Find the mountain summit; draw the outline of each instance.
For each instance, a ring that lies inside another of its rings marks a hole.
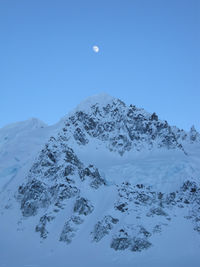
[[[14,174],[10,165],[8,170],[2,165],[2,178],[7,179],[6,173],[11,175],[10,182],[0,188],[2,229],[4,233],[1,245],[7,244],[13,248],[10,242],[10,234],[14,235],[20,246],[12,259],[6,258],[6,251],[3,252],[3,259],[7,266],[29,264],[40,266],[66,266],[66,261],[69,266],[132,266],[132,262],[139,266],[164,266],[163,261],[169,266],[198,266],[200,262],[198,250],[200,243],[200,159],[200,136],[193,126],[189,133],[171,126],[165,121],[160,120],[155,113],[149,113],[132,105],[128,106],[120,100],[104,94],[92,97],[84,101],[54,128],[45,127],[43,142],[34,152],[34,157],[30,157],[25,169],[22,163]],[[28,142],[39,133],[34,130],[23,140],[24,148],[29,150]],[[174,243],[173,248],[179,247],[178,252],[174,254],[170,249],[169,241]],[[25,237],[29,237],[30,248],[27,248],[27,242]],[[188,250],[187,244],[191,245],[194,250]],[[186,261],[180,258],[186,256]],[[21,157],[21,163],[25,160]],[[16,149],[14,156],[18,153]],[[183,265],[187,263],[193,265]]]

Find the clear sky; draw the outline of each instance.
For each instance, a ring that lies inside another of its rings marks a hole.
[[[156,112],[161,119],[166,119],[169,123],[188,130],[193,123],[200,131],[200,0],[194,0],[54,0],[0,0],[0,127],[12,122],[20,121],[32,117],[37,117],[49,124],[53,124],[75,107],[78,103],[88,96],[104,92],[119,98],[129,104],[131,103],[150,112]],[[98,45],[100,49],[99,53],[95,53],[92,49],[92,45]]]

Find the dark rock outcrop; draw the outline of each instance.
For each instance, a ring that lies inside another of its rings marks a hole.
[[[92,235],[93,241],[99,242],[104,236],[109,234],[110,230],[112,230],[115,224],[117,224],[119,220],[116,218],[111,217],[113,216],[107,215],[102,220],[97,222],[97,224],[95,224],[93,232],[91,233]]]
[[[94,208],[94,207],[90,202],[90,201],[82,197],[80,198],[78,198],[75,203],[74,208],[74,212],[80,214],[78,215],[83,215],[87,216],[88,214],[92,213],[92,212]]]

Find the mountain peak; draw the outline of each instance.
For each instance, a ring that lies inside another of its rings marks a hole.
[[[111,103],[115,101],[118,101],[118,99],[109,95],[109,94],[104,93],[100,93],[89,97],[84,100],[76,107],[75,111],[89,111],[91,107],[92,106],[96,104],[103,107],[106,106]]]
[[[30,118],[26,120],[13,123],[5,125],[5,126],[1,128],[2,132],[4,130],[9,130],[9,131],[13,129],[23,129],[25,128],[31,130],[38,128],[42,128],[47,127],[47,124],[40,120],[40,119],[32,117],[33,118]]]

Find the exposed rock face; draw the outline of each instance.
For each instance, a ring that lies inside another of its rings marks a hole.
[[[118,187],[118,200],[115,204],[115,209],[122,213],[129,214],[134,212],[136,218],[140,218],[141,210],[142,209],[145,211],[147,210],[146,215],[148,217],[156,217],[160,220],[162,216],[164,220],[165,219],[170,221],[174,215],[171,214],[173,209],[182,208],[187,208],[187,212],[188,214],[187,218],[192,220],[194,225],[194,230],[199,231],[200,223],[200,218],[199,214],[200,208],[200,187],[194,182],[188,180],[183,183],[179,191],[168,193],[163,193],[154,191],[150,186],[146,187],[142,184],[132,185],[129,183],[122,183],[121,187]],[[158,224],[153,227],[153,232],[157,232],[161,231],[161,226],[162,225]],[[146,213],[144,212],[143,215]]]
[[[66,183],[62,184],[50,185],[46,183],[42,183],[41,181],[33,179],[33,180],[24,185],[20,186],[18,192],[18,198],[20,201],[21,205],[21,209],[23,216],[27,217],[36,215],[38,210],[42,208],[48,208],[51,204],[61,207],[64,200],[71,198],[79,194],[79,189],[76,187]]]
[[[142,226],[138,226],[140,227],[135,228],[131,226],[127,226],[124,228],[120,229],[118,233],[113,237],[111,244],[111,248],[115,249],[116,250],[123,250],[128,249],[135,252],[137,251],[141,251],[150,247],[152,245],[151,244],[148,240],[148,238],[152,235]]]
[[[107,215],[102,220],[97,222],[97,224],[95,224],[93,232],[91,233],[94,241],[98,242],[99,241],[106,235],[108,235],[111,229],[113,229],[114,225],[118,223],[119,220],[116,218],[111,217],[113,216]]]
[[[166,121],[161,121],[155,113],[151,114],[147,113],[143,109],[139,109],[132,105],[128,107],[121,101],[117,99],[113,99],[109,104],[102,106],[97,103],[91,106],[89,110],[86,111],[82,110],[78,110],[66,120],[65,126],[61,134],[65,140],[72,140],[72,139],[80,145],[85,145],[89,143],[91,138],[95,138],[104,143],[109,150],[116,151],[121,155],[132,149],[138,151],[144,148],[152,149],[154,147],[160,148],[161,147],[166,147],[170,149],[178,148],[183,150],[182,145],[180,144],[176,135]]]
[[[112,240],[111,247],[112,248],[116,250],[123,250],[128,249],[131,244],[131,242],[130,238],[120,235],[121,236],[117,236]]]
[[[18,188],[18,199],[20,200],[22,213],[25,217],[36,215],[39,208],[46,208],[50,205],[62,206],[62,202],[68,199],[79,195],[80,191],[76,185],[88,178],[91,180],[91,187],[97,188],[100,186],[105,184],[105,180],[100,175],[97,168],[93,166],[85,167],[75,154],[73,150],[63,143],[58,142],[55,138],[51,138],[49,142],[41,152],[38,158],[31,169],[28,175],[28,182]]]
[[[46,238],[48,234],[47,225],[56,215],[56,213],[64,209],[69,199],[74,199],[74,212],[86,216],[92,212],[94,208],[90,201],[80,196],[81,192],[80,187],[81,184],[88,180],[90,181],[90,186],[95,190],[106,184],[104,180],[99,173],[98,169],[91,165],[87,167],[78,159],[72,148],[68,147],[66,143],[60,142],[60,139],[58,140],[52,137],[49,142],[42,151],[30,170],[27,178],[27,182],[22,185],[18,188],[17,198],[20,203],[22,215],[25,217],[35,216],[41,208],[45,212],[35,229],[39,233],[42,238]],[[60,240],[64,242],[64,238],[69,241],[74,234],[74,225],[72,228],[71,224],[76,224],[78,216],[75,216],[74,219],[70,219],[70,223],[66,221]],[[46,211],[49,211],[51,215],[47,215]]]
[[[20,199],[21,205],[21,209],[23,216],[27,217],[36,215],[37,211],[40,207],[43,208],[47,207],[50,204],[51,194],[50,194],[47,186],[39,180],[33,179],[26,184],[19,187],[18,192],[18,199]]]
[[[172,127],[172,130],[176,136],[177,139],[179,143],[181,143],[183,146],[184,148],[185,144],[191,143],[189,144],[199,144],[200,142],[200,133],[198,133],[194,126],[192,126],[189,132],[185,132],[185,131],[176,127]]]
[[[134,213],[137,221],[126,225],[117,232],[113,237],[111,243],[111,248],[118,250],[123,250],[128,249],[135,252],[137,251],[141,251],[148,248],[152,245],[150,239],[153,234],[157,234],[162,232],[162,228],[167,226],[170,221],[176,216],[173,212],[174,208],[176,210],[180,208],[187,208],[188,217],[187,215],[186,218],[192,220],[195,231],[200,232],[200,193],[200,189],[195,182],[187,181],[182,185],[179,191],[173,192],[166,194],[153,191],[151,187],[146,187],[143,185],[135,185],[133,186],[129,183],[123,183],[122,186],[118,189],[119,199],[115,208],[118,212],[125,213],[124,216],[129,216]],[[143,221],[147,221],[148,216],[152,226],[151,217],[154,217],[154,225],[148,231],[142,224]],[[144,217],[145,212],[147,209],[146,220]]]
[[[93,166],[94,165],[89,165],[88,167],[84,169],[83,176],[84,178],[89,177],[91,180],[90,186],[96,189],[100,188],[99,187],[99,186],[104,185],[106,184],[104,179],[103,179],[99,173],[98,169]]]
[[[190,140],[191,143],[198,142],[200,142],[200,135],[196,130],[194,126],[195,125],[193,125],[190,130],[189,136]]]
[[[72,242],[72,240],[75,235],[76,229],[71,226],[70,222],[66,222],[61,233],[60,238],[59,240],[63,242],[69,243],[68,244]]]
[[[43,239],[47,238],[48,232],[46,228],[47,223],[51,221],[56,217],[48,215],[44,214],[46,215],[44,215],[40,218],[40,222],[39,223],[36,227],[35,230],[36,232],[40,232],[41,239],[42,237]]]
[[[64,225],[63,229],[61,233],[60,238],[59,240],[68,244],[72,242],[72,241],[75,236],[76,231],[78,230],[77,226],[83,223],[84,220],[79,216],[72,216],[69,221],[67,221]]]
[[[78,199],[77,199],[74,206],[74,212],[79,214],[80,215],[85,215],[85,216],[91,213],[92,213],[92,212],[94,208],[92,204],[86,199],[82,197]]]
[[[151,208],[149,212],[148,211],[147,216],[152,216],[153,218],[154,215],[161,216],[167,216],[167,214],[162,208],[158,207],[154,208]]]

